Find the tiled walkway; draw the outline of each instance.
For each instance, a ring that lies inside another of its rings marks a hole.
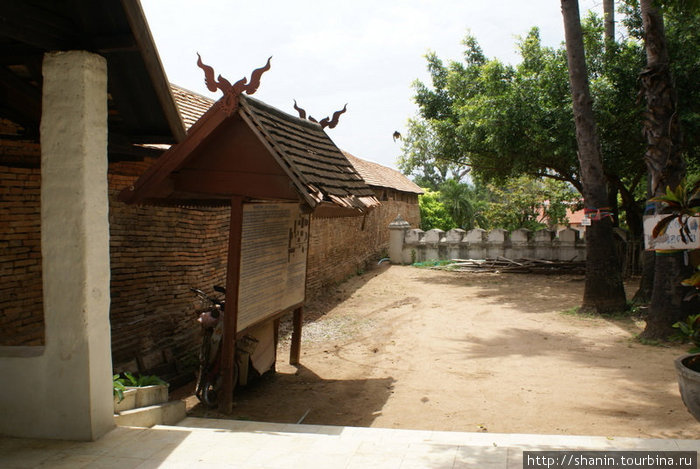
[[[676,440],[509,434],[471,433],[279,424],[239,421],[186,418],[177,426],[158,426],[151,428],[118,427],[98,441],[86,443],[61,441],[0,438],[0,468],[168,468],[236,468],[240,469],[295,468],[361,469],[380,468],[476,468],[481,469],[522,468],[522,451],[527,450],[549,449],[632,450],[700,450],[700,440]]]

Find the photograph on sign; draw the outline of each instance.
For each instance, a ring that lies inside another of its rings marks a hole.
[[[243,206],[237,330],[241,331],[277,313],[304,302],[306,269],[309,232],[309,215],[301,213],[299,204],[289,203],[250,203]]]
[[[672,250],[695,249],[700,249],[700,242],[698,217],[689,217],[687,221],[687,226],[690,232],[681,236],[681,225],[677,218],[671,221],[663,234],[653,239],[652,235],[654,228],[659,222],[669,215],[649,215],[644,217],[644,237],[646,250]]]

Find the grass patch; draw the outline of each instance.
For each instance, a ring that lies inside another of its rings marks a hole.
[[[669,347],[666,343],[657,339],[649,339],[641,337],[638,333],[629,340],[637,343],[648,346],[663,347]]]

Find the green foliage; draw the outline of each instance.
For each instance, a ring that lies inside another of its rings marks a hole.
[[[567,223],[566,208],[573,205],[579,197],[568,185],[560,181],[537,179],[525,176],[510,179],[499,186],[490,183],[489,188],[494,197],[487,210],[487,216],[493,226],[505,229],[510,231],[521,228],[526,228],[533,231],[550,226]]]
[[[441,147],[436,130],[421,120],[410,119],[408,123],[408,131],[402,139],[402,153],[398,161],[398,167],[404,174],[412,176],[413,180],[421,187],[426,187],[432,190],[439,190],[440,185],[451,179],[460,180],[470,170],[464,164],[448,162],[440,155]]]
[[[671,338],[675,340],[680,340],[684,342],[691,342],[694,346],[689,351],[689,353],[700,353],[700,314],[688,316],[685,321],[677,322],[671,326],[679,330]]]
[[[425,231],[435,228],[447,231],[457,226],[444,205],[440,200],[440,193],[424,187],[424,194],[419,196],[419,204],[421,219],[421,229]]]
[[[449,179],[469,168],[473,179],[501,186],[509,179],[523,175],[564,181],[581,193],[581,187],[565,48],[543,47],[537,27],[532,29],[517,42],[522,60],[515,66],[485,57],[474,36],[467,36],[463,61],[445,63],[432,52],[426,57],[432,83],[414,82],[415,100],[419,108],[419,116],[409,122],[409,140],[403,148],[401,169],[407,174],[413,174],[435,191]],[[623,19],[631,26],[630,37],[617,42],[605,44],[601,17],[589,15],[583,22],[589,77],[607,181],[610,190],[619,193],[625,219],[635,222],[632,229],[638,232],[645,199],[646,168],[643,159],[646,143],[641,131],[644,105],[638,98],[638,76],[646,61],[643,43],[635,36],[639,31],[637,9],[626,8]],[[684,93],[679,95],[682,127],[689,143],[686,154],[691,161],[697,157],[695,139],[700,140],[700,87],[697,80],[697,57],[700,53],[700,14],[676,18],[669,12],[669,47],[674,60],[673,71],[682,80]]]
[[[121,402],[124,398],[124,392],[126,388],[119,375],[113,375],[113,393],[114,397],[118,398],[118,402]]]
[[[457,227],[468,230],[478,227],[483,228],[488,228],[490,223],[487,217],[487,211],[492,195],[487,187],[477,181],[473,184],[461,183],[454,179],[450,179],[439,185],[440,200],[454,221]]]
[[[120,381],[123,386],[141,387],[155,385],[165,385],[169,384],[157,376],[153,375],[140,375],[137,377],[132,374],[128,372],[123,372],[124,377],[119,377],[119,375],[115,375],[114,380],[117,381]]]
[[[510,231],[521,228],[533,230],[567,223],[566,212],[567,207],[574,207],[579,198],[578,194],[565,182],[543,179],[535,179],[528,176],[507,179],[501,186],[490,184],[484,185],[477,180],[472,184],[462,183],[450,178],[439,185],[437,191],[426,189],[426,193],[419,197],[419,204],[421,211],[421,229],[426,230],[437,228],[446,231],[456,227],[468,230],[475,228],[502,228]]]
[[[691,231],[688,222],[691,217],[697,217],[700,213],[700,181],[689,188],[684,182],[674,189],[667,187],[665,195],[655,197],[649,200],[662,204],[661,213],[670,213],[655,225],[652,231],[652,237],[657,237],[662,235],[666,232],[669,225],[673,220],[677,220],[680,226],[680,235],[683,242],[690,237]]]

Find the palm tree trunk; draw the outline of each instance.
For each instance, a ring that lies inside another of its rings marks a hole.
[[[594,213],[607,206],[607,190],[588,81],[578,3],[578,0],[561,0],[565,32],[568,63],[580,167],[585,207]],[[611,218],[595,216],[586,230],[586,280],[581,310],[604,314],[619,312],[626,309],[626,300],[620,268],[614,243]]]
[[[654,196],[662,195],[668,186],[675,188],[682,183],[685,173],[685,163],[680,152],[681,136],[676,109],[676,95],[669,65],[669,57],[666,43],[663,18],[660,11],[655,7],[652,0],[640,0],[640,4],[645,35],[645,44],[647,59],[647,65],[640,75],[642,90],[648,103],[643,128],[647,141],[647,149],[644,157],[649,173],[651,184],[651,191]],[[692,273],[692,267],[688,266],[683,251],[673,254],[657,255],[655,259],[653,292],[646,327],[642,337],[661,339],[666,338],[674,332],[672,324],[686,316],[689,305],[681,300],[686,292],[679,282]]]
[[[603,0],[604,22],[604,34],[605,42],[614,41],[615,30],[614,9],[614,0]]]

